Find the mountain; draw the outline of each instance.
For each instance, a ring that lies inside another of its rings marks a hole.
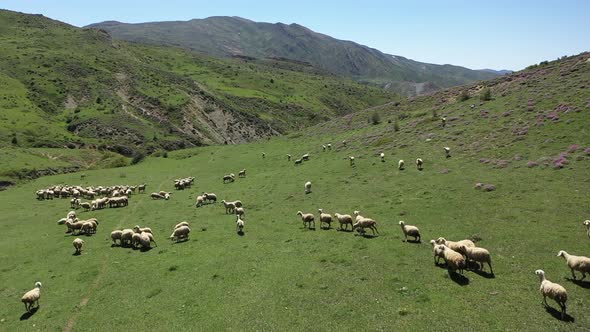
[[[138,150],[150,152],[160,149],[170,150],[199,145],[246,142],[283,133],[368,107],[388,102],[398,97],[379,88],[360,84],[306,64],[279,59],[254,59],[250,58],[218,59],[178,48],[136,44],[113,40],[104,30],[78,28],[38,15],[32,15],[0,10],[0,119],[0,147],[15,145],[22,147],[93,147],[115,151],[130,156]]]
[[[410,95],[427,93],[442,88],[496,77],[497,73],[474,70],[452,65],[439,65],[423,63],[395,55],[386,54],[378,50],[350,41],[339,40],[311,30],[298,24],[268,23],[260,23],[237,17],[211,17],[204,19],[195,19],[188,21],[159,22],[132,24],[110,21],[89,25],[88,28],[97,28],[106,30],[115,38],[136,42],[160,45],[188,47],[193,50],[217,56],[232,56],[239,55],[260,58],[286,58],[307,62],[336,74],[348,76],[360,81],[376,83]]]
[[[513,73],[515,71],[509,70],[502,70],[486,69],[482,69],[479,71],[483,71],[499,75],[505,75]]]

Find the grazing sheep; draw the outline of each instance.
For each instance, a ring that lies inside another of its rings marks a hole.
[[[188,226],[186,227],[190,226],[188,222],[184,221],[182,222],[181,222],[176,225],[175,225],[174,229],[176,229],[183,226]]]
[[[297,214],[297,215],[301,216],[301,220],[302,218],[304,229],[306,225],[306,223],[308,224],[308,228],[311,229],[311,223],[313,223],[313,227],[315,230],[315,219],[313,214],[309,213],[303,213],[302,211],[298,211]]]
[[[232,202],[227,202],[224,200],[221,201],[225,208],[226,214],[232,213],[234,212],[236,207],[234,203]]]
[[[405,225],[404,221],[399,221],[399,224],[401,227],[405,237],[405,242],[407,242],[407,239],[408,235],[414,237],[414,241],[421,242],[421,239],[419,229],[415,226],[409,225]]]
[[[76,219],[76,213],[75,211],[72,211],[68,212],[68,213],[66,217],[68,219]]]
[[[236,207],[235,210],[235,214],[240,218],[244,217],[245,213],[245,211],[243,207]]]
[[[190,232],[190,228],[187,226],[181,226],[173,230],[172,234],[169,238],[174,241],[178,242],[182,239],[184,239],[188,240],[188,235]]]
[[[122,239],[121,241],[122,234],[122,230],[114,230],[116,231],[112,231],[110,235],[114,245],[117,245],[117,241],[115,240],[119,240],[119,245],[122,245]]]
[[[138,185],[137,188],[138,192],[141,193],[143,193],[141,192],[145,193],[146,185],[147,184],[140,184],[142,185]]]
[[[265,159],[266,155],[263,151],[262,156],[262,158]]]
[[[70,202],[70,207],[73,209],[77,209],[79,206],[81,201],[79,200],[81,199],[76,198],[72,198]]]
[[[158,193],[151,193],[150,195],[152,199],[163,199],[167,200],[169,199],[169,195],[161,195]]]
[[[27,292],[22,296],[21,300],[24,304],[25,306],[25,310],[30,313],[32,308],[35,303],[36,303],[39,308],[40,289],[42,286],[41,282],[35,282],[35,288]]]
[[[131,229],[124,229],[120,232],[122,232],[120,240],[121,244],[121,246],[131,246],[132,242],[132,237],[135,232]]]
[[[576,276],[574,270],[578,271],[582,273],[582,278],[579,280],[584,280],[586,276],[586,273],[590,273],[590,258],[583,256],[576,256],[568,254],[566,251],[561,250],[557,255],[558,256],[564,257],[571,271],[573,279],[576,280]]]
[[[223,183],[227,183],[236,181],[235,180],[235,176],[234,178],[233,174],[227,174],[229,175],[224,175],[223,178]]]
[[[57,223],[58,225],[62,225],[66,223],[65,222],[69,219],[65,218],[60,218],[62,219],[59,219]]]
[[[243,203],[239,200],[237,200],[233,202],[236,207],[243,207]]]
[[[323,209],[318,209],[318,210],[320,214],[320,227],[321,229],[322,223],[324,223],[328,224],[328,229],[332,228],[331,227],[332,217],[330,214],[324,213],[323,214]]]
[[[305,194],[307,194],[311,193],[311,185],[312,185],[310,181],[308,181],[304,184]]]
[[[75,230],[78,230],[78,234],[79,233],[84,223],[83,221],[73,221],[72,219],[68,219],[65,223],[67,229],[66,233],[71,233],[73,234]]]
[[[443,128],[446,126],[446,117],[441,117],[441,124]]]
[[[198,208],[200,206],[204,205],[204,202],[205,198],[203,196],[199,195],[198,197],[197,195],[196,202],[196,207]]]
[[[246,177],[246,169],[242,169],[240,172],[239,170],[238,177]]]
[[[567,291],[564,287],[556,283],[550,281],[546,279],[544,270],[535,270],[535,274],[539,276],[541,284],[540,285],[540,291],[543,296],[543,302],[545,306],[548,306],[546,299],[548,297],[553,300],[557,302],[561,309],[561,318],[564,319],[566,314]]]
[[[91,204],[87,202],[81,202],[83,203],[79,203],[79,207],[80,205],[84,210],[85,211],[89,211],[91,208]]]
[[[217,195],[213,193],[205,193],[205,191],[202,195],[206,201],[210,204],[211,203],[215,203],[217,199]]]
[[[287,154],[287,157],[288,161],[291,161],[292,156],[289,154]]]
[[[491,263],[491,257],[489,252],[487,249],[478,247],[467,247],[461,244],[461,252],[464,253],[467,259],[479,263],[481,263],[481,271],[484,267],[484,263],[487,263],[489,265],[491,274],[494,275]]]
[[[295,166],[296,165],[298,165],[302,164],[302,159],[298,159],[294,161]]]
[[[244,220],[241,219],[239,215],[238,216],[236,222],[236,232],[242,233],[243,232],[244,224]]]
[[[309,161],[310,156],[308,152],[307,154],[304,154],[301,158],[301,160],[305,161]]]
[[[445,152],[446,158],[450,158],[451,157],[450,153],[450,149],[449,147],[445,147],[443,148]]]
[[[352,231],[353,219],[351,215],[345,214],[334,213],[334,215],[339,222],[340,226],[340,228],[338,229],[342,230],[344,224],[344,230],[348,230],[347,229],[349,223],[351,225],[351,229]]]
[[[331,150],[332,149],[332,145],[329,143],[327,144],[328,150]]]
[[[347,142],[348,141],[344,140],[343,139],[342,144],[345,148],[346,146]]]
[[[349,158],[350,166],[354,166],[355,164],[355,157],[353,156],[349,156]]]
[[[417,158],[416,161],[417,168],[419,171],[423,170],[423,160],[421,158]]]
[[[466,266],[466,261],[462,254],[448,247],[444,246],[438,249],[442,250],[443,256],[447,264],[447,267],[455,273],[458,269],[460,274],[464,274],[462,273]]]
[[[133,232],[131,239],[131,244],[135,249],[139,247],[141,239],[141,237],[140,233]]]
[[[73,240],[73,245],[76,251],[75,253],[78,254],[80,254],[82,250],[83,244],[85,243],[82,239],[78,238],[77,238]]]
[[[141,233],[145,232],[153,234],[152,230],[150,228],[146,227],[142,228],[138,226],[140,225],[135,225],[133,229],[135,233]]]
[[[405,164],[404,160],[399,160],[398,163],[398,169],[400,170],[404,170]]]
[[[444,255],[443,251],[445,246],[443,245],[436,244],[435,240],[431,240],[430,242],[433,248],[433,252],[434,264],[437,265],[439,264],[440,258],[444,259]]]
[[[326,151],[326,145],[323,145],[322,143],[322,147],[323,151]]]
[[[87,234],[87,235],[96,233],[97,226],[97,222],[94,220],[85,220],[87,221],[83,221],[83,223],[79,233],[83,234]]]
[[[384,159],[385,155],[382,151],[380,154],[380,158],[382,162],[386,161]]]
[[[583,226],[584,224],[587,228],[587,234],[590,239],[590,220],[586,220],[583,222]]]
[[[142,247],[142,248],[147,249],[151,248],[151,242],[153,242],[157,245],[154,238],[152,233],[148,232],[141,232],[140,235],[139,241]]]
[[[470,240],[463,240],[455,242],[453,241],[449,241],[442,237],[439,237],[436,241],[437,244],[441,244],[455,251],[457,251],[463,253],[462,250],[461,246],[470,247],[475,247],[475,244]]]

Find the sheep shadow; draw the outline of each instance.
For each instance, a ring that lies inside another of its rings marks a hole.
[[[26,312],[21,315],[19,319],[21,320],[19,321],[27,320],[31,317],[39,310],[39,306],[33,308],[32,309],[31,307],[30,312]]]
[[[546,306],[543,304],[547,313],[548,313],[556,319],[561,321],[568,322],[572,323],[575,322],[575,318],[566,313],[564,318],[563,316],[563,319],[562,316],[561,311],[554,308],[550,306]]]
[[[74,256],[80,256],[81,254],[81,252],[75,252],[71,255]]]
[[[565,279],[581,287],[586,289],[590,289],[590,281],[586,281],[569,278],[567,278]]]
[[[184,243],[189,241],[189,238],[188,237],[177,241],[175,241],[171,244],[175,245]]]
[[[415,244],[422,244],[421,240],[412,240],[408,239],[410,240],[402,240],[402,242],[410,243]]]
[[[489,279],[493,279],[495,278],[495,274],[493,274],[493,273],[478,269],[471,269],[472,272],[482,277]]]
[[[240,236],[244,236],[246,234],[241,230],[236,232],[238,233],[237,234]]]
[[[461,286],[465,286],[469,284],[469,279],[463,275],[449,270],[448,273],[451,280]]]
[[[359,234],[355,234],[355,236],[360,236],[367,239],[373,239],[379,237],[379,235],[375,234],[361,233],[357,233]]]
[[[152,249],[154,249],[151,246],[149,247],[143,247],[139,248],[139,251],[142,252],[147,252],[151,250]]]
[[[354,231],[352,229],[348,230],[350,229],[343,229],[337,228],[339,229],[335,229],[339,232],[345,232],[350,233]]]
[[[122,245],[120,244],[113,243],[112,245],[111,243],[111,248],[116,247],[122,247]]]
[[[320,226],[320,229],[323,230],[328,230],[332,229],[331,226],[325,227],[327,226]]]

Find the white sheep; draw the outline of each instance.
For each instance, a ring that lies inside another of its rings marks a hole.
[[[304,229],[306,225],[306,223],[310,226],[307,228],[311,229],[311,223],[313,223],[313,227],[315,230],[315,218],[313,214],[309,213],[303,213],[302,211],[298,211],[297,214],[297,215],[301,216],[301,220],[302,218]]]
[[[287,154],[287,157],[288,161],[291,161],[292,156],[289,154]]]
[[[119,245],[122,245],[122,241],[121,238],[122,234],[122,230],[114,230],[116,231],[112,231],[110,236],[111,236],[112,241],[114,245],[118,245],[117,244],[116,240],[119,240]]]
[[[345,148],[347,144],[347,142],[348,141],[344,140],[343,139],[342,144]]]
[[[131,244],[135,249],[139,247],[141,240],[141,234],[139,233],[134,232],[132,235],[131,240]]]
[[[348,230],[347,229],[349,223],[351,225],[351,229],[352,231],[353,219],[351,215],[345,214],[334,213],[334,215],[337,219],[339,222],[340,226],[340,230],[342,230],[344,224],[344,230]]]
[[[86,220],[81,222],[83,222],[81,229],[80,227],[80,229],[79,233],[86,234],[92,234],[96,233],[97,225],[98,225],[96,221],[94,220]]]
[[[167,200],[169,199],[169,195],[161,195],[158,193],[151,193],[150,196],[152,199],[163,199]]]
[[[349,156],[349,158],[350,166],[354,166],[355,164],[355,157],[353,156]]]
[[[584,224],[587,228],[587,234],[590,239],[590,220],[586,220],[583,222],[583,226]]]
[[[332,148],[332,146],[329,142],[327,145],[328,150],[331,150]]]
[[[416,161],[417,169],[421,171],[422,169],[423,171],[423,160],[421,158],[417,158]]]
[[[173,230],[172,234],[169,238],[174,241],[178,242],[182,239],[184,239],[188,240],[188,235],[191,231],[189,227],[187,226],[181,226]]]
[[[235,209],[235,213],[239,218],[243,218],[245,214],[245,211],[243,207],[236,207]]]
[[[365,228],[368,228],[372,230],[373,234],[374,235],[379,233],[376,227],[376,221],[372,219],[368,218],[366,218],[360,215],[360,211],[354,211],[354,213],[353,213],[356,217],[356,221],[353,225],[353,230],[358,228],[362,234],[366,233],[365,232]]]
[[[37,308],[39,307],[40,289],[42,286],[41,282],[36,281],[38,282],[35,282],[35,288],[27,292],[22,296],[21,300],[24,304],[25,306],[25,310],[30,313],[32,308],[35,303],[37,304]]]
[[[65,218],[60,218],[62,219],[59,219],[57,223],[58,225],[62,225],[66,223],[65,222],[69,219]]]
[[[407,239],[408,235],[414,237],[414,241],[419,242],[421,242],[421,239],[419,229],[415,226],[409,225],[405,225],[404,221],[399,221],[399,224],[401,227],[405,237],[405,242],[407,242]]]
[[[244,220],[241,219],[239,215],[237,216],[236,225],[236,232],[241,233],[243,232],[244,224]]]
[[[564,319],[566,312],[567,293],[566,289],[562,286],[556,283],[550,281],[546,279],[544,270],[535,270],[535,274],[539,276],[541,284],[540,285],[540,291],[543,296],[543,302],[545,306],[548,306],[546,299],[548,297],[553,300],[557,302],[561,309],[561,318]]]
[[[475,244],[470,240],[463,240],[455,242],[456,241],[449,241],[442,237],[439,237],[436,241],[437,244],[441,244],[446,246],[455,251],[461,252],[462,250],[461,246],[470,247],[475,247]]]
[[[585,279],[586,273],[590,273],[590,258],[583,256],[576,256],[568,254],[566,251],[561,250],[557,255],[558,256],[564,257],[568,265],[571,270],[572,276],[575,281],[576,277],[574,270],[581,272],[582,276],[581,280]]]
[[[450,149],[449,147],[445,147],[443,148],[445,152],[446,158],[450,158],[451,157],[450,153]]]
[[[328,224],[328,229],[330,229],[331,228],[332,216],[329,214],[323,212],[323,209],[318,209],[318,210],[320,214],[320,227],[321,229],[322,223],[324,223]]]
[[[138,225],[135,225],[133,229],[135,233],[141,233],[145,232],[153,234],[151,228],[145,227],[143,228]]]
[[[431,240],[430,242],[433,247],[433,252],[434,264],[437,265],[439,264],[440,258],[444,259],[444,247],[446,246],[442,245],[436,244],[435,240]]]
[[[263,151],[262,154],[262,158],[265,159],[266,155]]]
[[[82,248],[85,242],[81,239],[79,238],[77,238],[73,240],[73,245],[75,249],[75,254],[80,254],[82,250]]]
[[[234,174],[228,174],[223,176],[223,183],[233,182],[235,181],[235,177]]]
[[[122,232],[120,240],[121,244],[121,246],[130,246],[132,241],[132,237],[135,232],[131,229],[123,229]]]
[[[91,203],[87,202],[81,202],[83,203],[79,203],[79,207],[80,206],[86,211],[92,210],[91,209]]]
[[[466,261],[462,254],[446,246],[439,247],[439,249],[442,250],[443,256],[446,262],[449,269],[455,272],[459,269],[459,273],[463,274],[463,270],[466,266]]]
[[[72,211],[68,212],[68,213],[66,217],[68,219],[72,219],[72,220],[76,218],[76,213],[75,211]]]
[[[326,149],[326,145],[322,144],[322,148],[324,152]]]
[[[203,196],[199,195],[198,197],[197,195],[196,202],[196,207],[198,208],[200,206],[204,205],[204,200],[205,200]]]
[[[398,169],[400,170],[404,170],[405,164],[404,160],[399,160],[398,163]]]
[[[67,219],[65,223],[67,229],[66,233],[71,233],[73,234],[75,230],[78,230],[79,233],[84,223],[83,221],[74,221],[70,219]]]
[[[239,170],[238,177],[246,177],[246,169],[242,169],[240,172]]]
[[[294,162],[295,165],[299,165],[302,164],[302,159],[296,159]]]
[[[175,225],[174,229],[176,229],[183,226],[188,226],[186,227],[190,226],[188,222],[184,221],[182,222],[181,222],[176,225]]]
[[[309,153],[304,154],[301,158],[301,160],[305,161],[309,161],[310,156]]]
[[[304,184],[305,194],[307,194],[311,193],[311,187],[312,185],[310,181],[308,181]]]
[[[385,158],[385,155],[382,151],[380,154],[380,158],[383,163],[385,161],[384,156]]]
[[[213,193],[205,193],[205,191],[202,195],[205,201],[206,201],[210,204],[211,203],[215,203],[217,200],[217,195]]]
[[[483,270],[485,262],[489,265],[491,274],[494,275],[491,263],[491,257],[489,252],[487,249],[478,247],[466,247],[465,245],[461,245],[461,252],[464,253],[467,259],[481,264],[481,269]]]
[[[154,238],[152,233],[148,232],[144,232],[140,233],[140,238],[139,240],[142,247],[142,248],[147,249],[151,248],[151,242],[153,242],[157,245]]]
[[[225,208],[226,214],[231,213],[233,213],[235,210],[235,206],[234,202],[228,202],[224,200],[221,201]]]

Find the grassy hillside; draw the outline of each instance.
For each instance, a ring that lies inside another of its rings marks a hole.
[[[393,56],[354,42],[339,40],[316,32],[297,24],[288,25],[280,23],[273,24],[256,22],[237,17],[210,17],[205,19],[194,19],[189,21],[157,22],[130,24],[112,21],[94,24],[88,27],[104,29],[117,38],[130,41],[160,45],[181,46],[218,56],[226,56],[241,55],[261,58],[274,57],[282,57],[307,62],[335,73],[386,86],[393,90],[411,95],[427,93],[442,88],[494,77],[498,74],[487,71],[471,70],[463,67],[448,65],[437,65],[418,62],[399,56]],[[429,87],[424,90],[424,83]]]
[[[227,142],[238,143],[274,135],[326,120],[332,117],[390,101],[395,96],[378,88],[361,85],[300,64],[282,61],[256,61],[248,59],[219,60],[171,47],[152,47],[113,41],[105,31],[80,29],[39,16],[0,10],[0,46],[4,53],[0,61],[0,117],[0,146],[10,145],[15,134],[20,147],[62,147],[66,145],[100,147],[131,156],[138,145],[149,152],[159,149],[174,149]]]
[[[471,98],[459,103],[460,88],[378,109],[382,122],[376,125],[366,123],[375,109],[265,142],[230,146],[203,147],[172,152],[165,158],[148,158],[145,163],[125,168],[89,171],[82,180],[78,173],[46,177],[0,192],[0,259],[3,263],[0,278],[0,326],[6,330],[110,330],[125,326],[138,329],[166,330],[194,326],[204,330],[234,329],[245,330],[356,330],[431,330],[433,325],[442,329],[556,331],[585,330],[589,325],[589,282],[572,281],[564,259],[555,256],[559,250],[589,257],[587,235],[581,221],[588,219],[589,172],[588,127],[590,63],[588,54],[581,54],[486,83],[491,90],[491,101],[477,100],[481,86],[468,87]],[[83,218],[97,217],[100,221],[97,235],[83,238],[87,244],[82,256],[73,256],[72,239],[56,221],[69,211],[68,200],[36,201],[34,190],[58,183],[101,185],[149,183],[147,191],[173,190],[172,179],[191,175],[197,177],[193,188],[174,192],[170,201],[153,201],[146,193],[132,196],[128,207],[78,213]],[[467,270],[462,278],[434,265],[429,240],[441,236],[454,240],[470,238],[491,251],[495,276]],[[335,230],[306,230],[295,213],[300,210],[317,214],[318,207],[330,213],[359,211],[378,222],[379,236],[373,238]],[[158,246],[146,252],[110,246],[109,231],[137,224],[153,228]],[[563,285],[568,291],[568,316],[561,322],[555,309],[544,309],[535,269],[544,269],[549,279]],[[245,236],[236,236],[233,216],[226,215],[220,203],[194,208],[195,197],[204,191],[217,193],[220,199],[243,200],[246,211]],[[43,284],[40,309],[33,316],[25,315],[20,298],[39,279]],[[166,240],[175,223],[186,220],[192,224],[191,241],[174,245]],[[399,219],[420,227],[424,241],[420,244],[402,242]],[[221,176],[246,168],[249,176],[224,185]],[[298,167],[285,159],[287,153],[297,156],[310,152],[311,160]],[[496,191],[486,192],[473,188],[477,182],[495,185]],[[413,161],[419,156],[425,163],[424,171],[416,171]],[[303,182],[312,181],[312,194],[304,195]],[[408,168],[397,171],[397,160],[404,159]],[[445,158],[442,146],[450,146],[452,158]],[[322,152],[321,145],[330,142],[334,150]],[[356,167],[349,166],[348,155],[356,156]],[[447,124],[443,129],[438,118],[447,116]],[[380,151],[385,151],[385,163],[378,160]]]

